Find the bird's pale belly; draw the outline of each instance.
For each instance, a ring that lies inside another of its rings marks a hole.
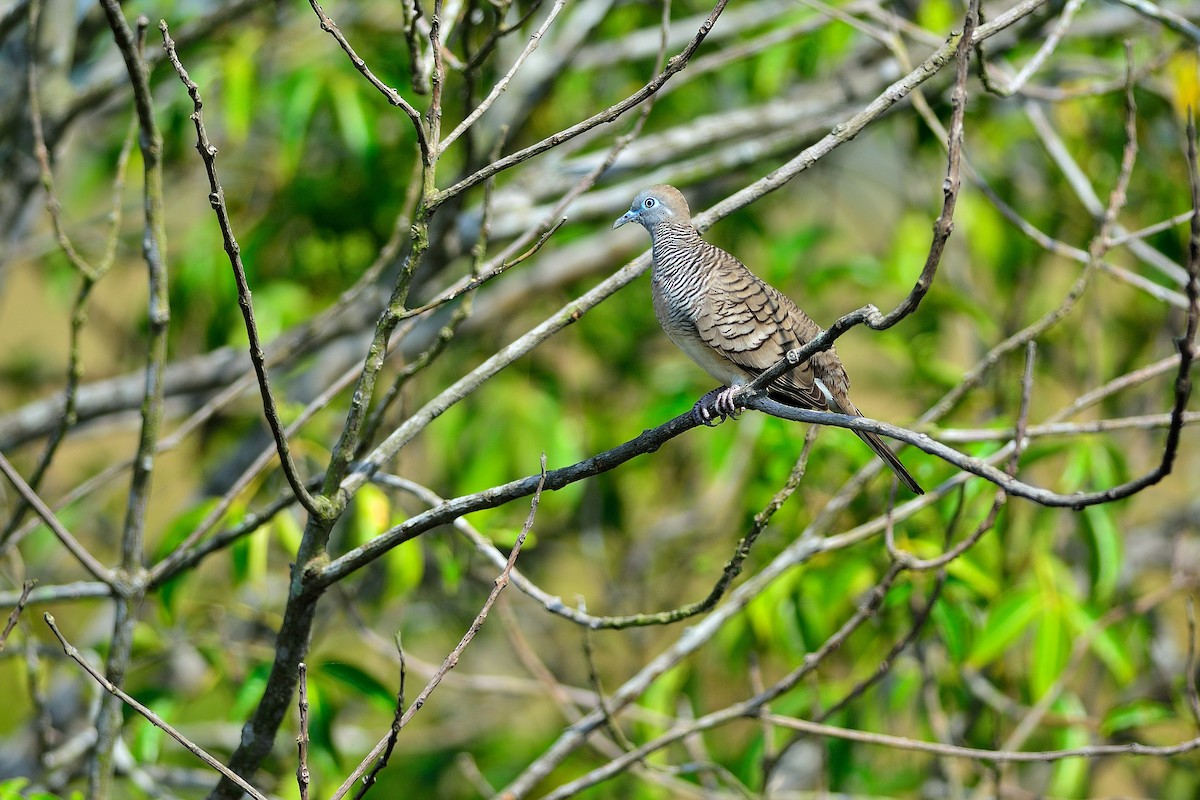
[[[727,387],[747,383],[752,379],[752,375],[718,354],[696,335],[667,327],[663,327],[669,338],[688,356],[711,376]]]

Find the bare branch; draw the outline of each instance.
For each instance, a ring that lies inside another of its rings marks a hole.
[[[106,585],[110,593],[116,585],[117,579],[113,572],[104,566],[86,550],[28,485],[5,457],[0,453],[0,471],[53,533],[59,541],[91,575]]]
[[[566,4],[566,0],[556,0],[542,24],[531,36],[526,46],[514,61],[508,72],[494,85],[489,93],[469,115],[437,144],[435,157],[444,153],[450,145],[471,127],[477,119],[484,114],[507,87],[512,78],[532,52],[537,48],[543,35]]]
[[[27,602],[30,594],[36,582],[32,580],[25,580],[20,595],[10,614],[7,622],[2,632],[0,632],[0,653],[2,653],[9,637],[13,629],[16,625]]]
[[[191,116],[197,135],[196,147],[204,164],[210,187],[209,201],[216,215],[237,288],[239,303],[248,337],[250,355],[258,380],[266,420],[274,438],[284,475],[300,503],[314,516],[321,517],[329,513],[329,505],[310,494],[292,458],[289,446],[272,392],[266,366],[266,357],[256,324],[250,290],[238,243],[235,238],[215,163],[217,148],[209,141],[203,120],[202,111],[203,104],[198,86],[191,78],[179,59],[174,41],[170,36],[166,22],[161,20],[159,27],[168,58],[192,100],[194,108]]]

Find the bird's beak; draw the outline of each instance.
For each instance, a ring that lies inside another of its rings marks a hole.
[[[631,210],[615,220],[612,227],[614,230],[629,222],[636,220],[637,216],[636,211]]]

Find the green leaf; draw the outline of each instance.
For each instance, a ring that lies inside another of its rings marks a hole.
[[[396,545],[384,556],[390,580],[390,588],[393,595],[404,596],[420,585],[424,575],[425,565],[425,557],[422,536]]]
[[[0,781],[0,800],[23,800],[26,796],[21,790],[31,782],[28,778],[20,777]]]
[[[1017,638],[1026,633],[1040,612],[1041,597],[1029,588],[1021,588],[1015,590],[999,602],[989,613],[983,629],[977,638],[967,662],[971,666],[978,668],[990,663],[1000,656]]]
[[[139,765],[155,764],[159,761],[164,740],[165,732],[157,726],[147,722],[137,727],[132,749]],[[170,697],[160,697],[148,705],[152,711],[161,719],[169,723],[174,718],[178,703]]]
[[[1002,587],[996,575],[980,567],[969,552],[963,556],[952,561],[947,567],[947,573],[960,581],[981,597],[988,598],[995,598],[1000,592]]]
[[[268,528],[262,527],[236,540],[230,548],[230,553],[235,582],[240,583],[261,580],[266,576],[270,541],[270,532]]]
[[[373,148],[374,135],[365,112],[359,90],[360,81],[354,80],[340,72],[331,85],[331,92],[342,138],[348,149],[360,157],[365,155]]]
[[[683,690],[684,684],[692,672],[686,664],[680,664],[669,669],[653,682],[643,695],[639,704],[645,708],[662,714],[665,720],[673,717],[677,710],[679,695]],[[645,734],[658,735],[666,729],[656,723],[645,722],[641,726]]]
[[[955,663],[961,663],[967,655],[972,638],[973,630],[970,620],[963,609],[957,604],[939,600],[931,611],[931,618],[941,640]]]
[[[225,53],[222,63],[223,91],[220,113],[230,143],[241,143],[246,139],[259,102],[258,79],[256,72],[256,52],[263,36],[258,29],[246,27]]]
[[[279,545],[285,552],[293,555],[297,553],[302,539],[302,530],[296,518],[290,509],[284,509],[273,517],[270,527],[276,538]]]
[[[426,540],[438,571],[443,588],[449,593],[455,593],[460,586],[463,575],[463,567],[445,537],[421,537]]]
[[[1088,773],[1091,766],[1087,758],[1069,758],[1054,762],[1052,776],[1046,795],[1059,798],[1086,797],[1088,790]],[[1087,725],[1083,723],[1064,727],[1057,733],[1055,747],[1062,749],[1074,749],[1087,746],[1089,742],[1090,732]],[[1067,693],[1052,705],[1055,711],[1066,716],[1081,718],[1086,718],[1087,710],[1075,695]]]
[[[1088,535],[1087,540],[1090,547],[1093,597],[1097,603],[1106,604],[1112,599],[1121,567],[1123,544],[1115,519],[1112,507],[1107,505],[1095,505],[1084,508],[1083,518]]]
[[[354,546],[362,545],[390,528],[391,503],[386,493],[376,485],[367,483],[363,485],[355,495],[352,504],[352,514],[350,524],[350,540]]]
[[[270,663],[260,663],[255,666],[243,682],[233,702],[230,706],[228,718],[234,720],[244,720],[254,709],[261,698],[271,667]]]
[[[1117,732],[1148,725],[1174,717],[1172,710],[1161,702],[1145,699],[1139,699],[1112,709],[1105,717],[1100,726],[1101,733],[1107,737]]]
[[[324,87],[324,80],[321,74],[315,71],[300,72],[286,93],[287,99],[283,110],[280,128],[280,146],[278,155],[281,177],[286,179],[293,176],[304,155],[304,147],[308,129],[319,96]]]
[[[1060,604],[1054,598],[1043,605],[1034,638],[1030,668],[1030,695],[1035,700],[1043,696],[1065,668],[1068,655]]]
[[[356,665],[340,661],[325,661],[318,666],[318,674],[326,677],[353,690],[355,694],[365,697],[381,710],[391,713],[395,710],[397,699],[397,689],[389,687]]]
[[[1110,672],[1122,685],[1126,685],[1136,677],[1136,667],[1127,654],[1127,644],[1110,628],[1096,629],[1097,616],[1090,611],[1073,598],[1065,596],[1062,599],[1063,612],[1070,625],[1074,636],[1091,636],[1089,648],[1106,665]]]

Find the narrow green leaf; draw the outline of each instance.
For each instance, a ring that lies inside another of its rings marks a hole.
[[[381,710],[390,712],[394,711],[397,698],[397,689],[388,686],[356,665],[340,661],[325,661],[320,664],[314,676],[324,676],[353,690],[355,694],[365,697]]]
[[[1111,506],[1096,505],[1085,508],[1083,516],[1088,537],[1091,559],[1093,596],[1097,603],[1107,603],[1113,596],[1121,566],[1122,552],[1122,541]]]
[[[1073,598],[1063,597],[1063,608],[1065,616],[1071,627],[1073,636],[1087,635],[1091,638],[1089,649],[1104,663],[1111,673],[1122,685],[1126,685],[1136,677],[1136,667],[1127,655],[1127,646],[1111,628],[1096,630],[1097,616],[1091,612]]]
[[[1110,736],[1114,733],[1148,725],[1167,719],[1173,718],[1174,714],[1168,706],[1156,701],[1145,699],[1139,699],[1127,704],[1119,706],[1111,710],[1105,717],[1100,726],[1101,733],[1106,736]]]
[[[952,660],[956,663],[961,663],[969,652],[973,631],[970,621],[963,609],[957,605],[943,600],[935,604],[931,612],[932,621]]]
[[[352,504],[353,511],[350,524],[350,539],[354,545],[362,545],[381,533],[390,528],[391,502],[385,492],[373,484],[364,484],[355,495]]]
[[[1016,639],[1027,631],[1040,612],[1040,597],[1028,588],[1021,588],[1014,591],[998,603],[989,613],[983,629],[977,638],[967,662],[971,666],[978,668],[990,663],[1001,655]]]
[[[368,153],[373,146],[374,134],[368,121],[359,89],[360,81],[351,80],[339,73],[332,87],[332,96],[342,138],[348,149],[360,157]]]
[[[1062,798],[1086,797],[1088,793],[1088,778],[1091,762],[1085,758],[1067,758],[1054,763],[1052,776],[1046,795],[1051,797]],[[1063,749],[1073,749],[1088,746],[1090,734],[1087,724],[1077,724],[1062,728],[1056,735],[1055,747]],[[1052,706],[1055,711],[1066,716],[1086,718],[1087,710],[1074,694],[1066,693]]]
[[[393,596],[404,596],[419,586],[424,576],[425,566],[425,556],[422,537],[404,542],[390,550],[385,557],[385,561],[390,580],[389,587]]]
[[[1035,700],[1042,697],[1062,672],[1065,667],[1068,655],[1064,632],[1061,605],[1051,597],[1051,601],[1043,605],[1036,628],[1031,656],[1030,673],[1030,695]]]

